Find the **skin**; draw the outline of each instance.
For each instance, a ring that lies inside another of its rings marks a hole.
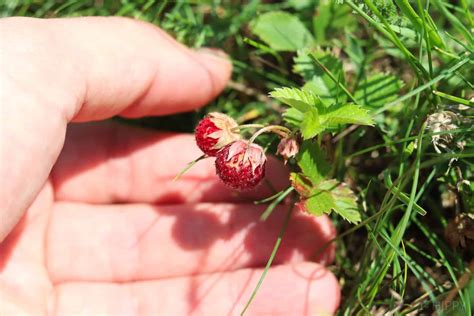
[[[117,115],[131,118],[189,111],[207,104],[222,91],[231,74],[231,65],[222,53],[214,50],[193,51],[183,46],[154,26],[127,18],[86,18],[38,20],[25,18],[8,18],[0,21],[0,105],[0,179],[0,315],[36,314],[184,315],[228,315],[240,313],[256,283],[267,260],[287,212],[288,206],[278,207],[265,223],[257,220],[265,206],[255,206],[252,201],[272,194],[264,185],[253,191],[239,194],[223,186],[216,177],[212,159],[201,161],[177,182],[171,180],[187,163],[200,155],[192,136],[146,130],[110,122],[97,122]],[[292,216],[280,250],[248,314],[297,315],[334,312],[339,304],[339,287],[335,278],[324,266],[333,260],[334,248],[330,247],[318,255],[315,262],[310,260],[318,249],[336,234],[327,217],[313,218],[295,210]],[[270,159],[267,171],[269,181],[279,188],[286,186],[287,172],[276,160]]]

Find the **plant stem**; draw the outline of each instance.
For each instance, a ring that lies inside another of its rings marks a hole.
[[[203,155],[192,161],[174,177],[173,182],[176,181],[185,173],[199,161],[209,157],[207,155]]]
[[[347,89],[344,85],[340,83],[340,81],[335,78],[335,77],[328,68],[323,65],[313,54],[309,54],[311,59],[315,62],[316,62],[319,67],[328,75],[333,82],[337,84],[342,91],[350,98],[353,103],[357,104],[357,100],[356,99]]]
[[[265,125],[259,124],[243,124],[241,125],[240,125],[231,129],[232,132],[239,132],[240,129],[253,128],[261,128],[265,127]]]
[[[243,316],[249,307],[256,295],[273,261],[278,249],[280,245],[284,234],[288,225],[293,210],[295,205],[291,205],[279,234],[269,259],[259,280],[250,297],[240,315]]]
[[[441,97],[449,100],[455,102],[462,104],[467,106],[474,107],[474,102],[455,96],[454,96],[444,93],[443,92],[434,90],[433,93],[434,94]]]
[[[249,140],[249,144],[252,144],[257,137],[262,134],[268,132],[272,132],[282,137],[288,137],[291,132],[288,128],[278,125],[270,125],[265,127],[264,127],[257,131]]]
[[[281,191],[281,193],[267,208],[264,213],[263,212],[260,218],[261,221],[265,221],[271,214],[277,205],[281,203],[281,202],[295,189],[291,186],[284,191]]]

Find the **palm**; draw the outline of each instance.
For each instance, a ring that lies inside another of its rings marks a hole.
[[[238,196],[219,183],[214,174],[212,161],[200,163],[178,182],[171,182],[172,178],[186,162],[199,155],[191,136],[166,134],[159,136],[151,132],[112,125],[91,125],[71,127],[63,152],[50,177],[24,218],[0,248],[2,277],[10,291],[12,307],[40,313],[49,308],[59,314],[88,313],[131,314],[228,314],[240,312],[261,273],[257,270],[265,264],[284,218],[286,208],[277,209],[267,222],[258,222],[261,208],[245,201],[270,194],[263,186],[259,192]],[[309,312],[314,309],[333,310],[338,299],[337,287],[333,277],[317,264],[302,263],[334,234],[327,218],[317,220],[298,214],[292,218],[275,264],[283,264],[273,269],[252,308],[252,312]],[[273,162],[268,172],[270,181],[281,187],[286,172]],[[330,249],[320,257],[320,261],[327,262],[332,256]],[[307,304],[291,305],[295,298],[306,298]],[[174,148],[189,148],[177,152]],[[89,135],[103,135],[93,139]]]

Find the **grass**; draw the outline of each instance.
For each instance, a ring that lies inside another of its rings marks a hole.
[[[335,73],[328,59],[313,58],[308,69],[312,75],[321,71],[320,78],[327,74],[333,85],[327,84],[357,102],[365,101],[375,120],[375,128],[354,125],[333,130],[318,138],[332,164],[332,176],[347,183],[357,195],[362,211],[362,221],[354,226],[336,215],[332,217],[340,235],[333,242],[337,243],[336,262],[330,267],[342,285],[342,304],[338,312],[341,316],[392,313],[399,315],[413,314],[472,315],[474,300],[474,280],[470,280],[468,267],[473,266],[474,148],[472,120],[473,116],[473,54],[474,50],[472,4],[470,0],[451,1],[437,0],[396,0],[330,1],[292,0],[280,2],[249,1],[244,4],[228,1],[187,2],[183,1],[10,1],[0,3],[0,15],[5,16],[17,15],[43,17],[98,15],[130,16],[157,24],[191,47],[210,46],[223,48],[232,58],[235,70],[230,86],[213,104],[199,112],[165,118],[153,118],[139,121],[143,125],[189,132],[205,111],[218,110],[250,123],[266,124],[282,122],[281,114],[285,107],[266,96],[276,87],[300,87],[309,80],[294,71],[295,50],[281,50],[253,32],[252,23],[265,13],[284,11],[298,18],[313,37],[312,45],[320,47],[343,64],[345,79]],[[284,233],[283,228],[269,261],[269,266]],[[261,138],[264,145],[274,146],[269,135]],[[276,194],[277,203],[281,202],[283,194]],[[451,118],[451,124],[445,121],[446,116]],[[273,199],[269,207],[276,205]]]

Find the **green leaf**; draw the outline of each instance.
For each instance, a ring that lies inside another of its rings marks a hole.
[[[311,214],[318,216],[322,215],[324,213],[328,214],[336,207],[336,203],[333,197],[330,192],[318,190],[318,191],[314,192],[312,196],[304,201],[304,205],[306,210]]]
[[[361,216],[357,204],[357,199],[355,195],[349,187],[345,183],[341,183],[334,179],[333,179],[320,182],[317,189],[324,190],[330,192],[335,202],[335,207],[332,209],[341,216],[348,221],[352,223],[356,223],[360,222]]]
[[[304,139],[311,139],[325,130],[331,128],[336,128],[342,124],[349,124],[370,125],[374,124],[373,120],[366,109],[354,104],[347,104],[343,105],[334,105],[328,108],[321,107],[321,106],[313,108],[311,110],[304,113],[300,126],[301,133]]]
[[[313,18],[313,32],[315,35],[316,40],[318,44],[322,44],[326,42],[327,36],[329,34],[331,39],[335,33],[336,34],[344,30],[352,28],[356,25],[356,20],[353,14],[351,14],[351,9],[347,6],[342,5],[336,1],[319,1],[316,13]]]
[[[305,197],[309,197],[311,194],[313,186],[313,183],[306,177],[302,174],[300,173],[296,173],[292,172],[290,175],[290,181],[293,188],[297,191],[300,196]]]
[[[329,180],[325,180],[318,183],[312,190],[311,196],[304,200],[305,209],[310,213],[316,215],[320,215],[323,213],[329,213],[333,210],[346,220],[352,223],[356,223],[360,222],[361,218],[357,205],[355,194],[343,183],[341,183],[334,179]]]
[[[351,61],[356,67],[356,73],[363,69],[365,62],[366,56],[363,49],[364,45],[366,45],[365,41],[359,38],[348,32],[346,32],[346,41],[347,43],[344,48],[344,52],[348,55]]]
[[[304,85],[303,90],[309,91],[321,98],[321,99],[327,106],[337,102],[341,103],[345,103],[347,99],[346,95],[340,88],[336,82],[334,82],[328,74],[311,60],[309,54],[311,54],[321,62],[325,67],[343,85],[345,84],[344,71],[343,73],[342,63],[339,59],[329,53],[319,50],[310,51],[308,50],[300,50],[294,60],[295,64],[293,68],[294,72],[302,75],[307,83]]]
[[[373,125],[374,123],[372,118],[369,114],[367,110],[358,105],[352,104],[344,104],[346,105],[337,106],[337,105],[330,107],[325,115],[325,121],[327,125],[350,124],[369,125]]]
[[[408,157],[409,156],[413,153],[415,146],[415,142],[413,141],[409,143],[403,150],[403,154]]]
[[[321,117],[318,112],[317,108],[312,108],[311,110],[305,113],[300,127],[302,135],[304,139],[310,139],[314,137],[323,131],[324,131],[327,125],[321,122]]]
[[[283,87],[285,88],[278,88],[271,92],[270,95],[280,101],[293,107],[294,110],[285,112],[285,120],[293,125],[300,128],[302,135],[304,139],[310,139],[321,133],[326,129],[336,127],[341,124],[350,124],[373,125],[373,121],[367,110],[358,105],[352,104],[346,104],[342,105],[334,104],[328,107],[323,104],[320,98],[310,91],[303,89]]]
[[[402,81],[393,75],[380,73],[377,73],[362,80],[354,93],[355,98],[357,99],[358,103],[363,105],[371,109],[379,108],[396,99],[400,90],[403,85]]]
[[[292,174],[292,185],[301,196],[304,209],[311,214],[319,216],[325,213],[329,214],[333,210],[346,220],[352,223],[357,223],[361,221],[361,216],[357,204],[355,195],[348,186],[334,179],[321,181],[317,184],[311,187],[305,179],[305,177],[298,174]]]
[[[295,51],[299,49],[311,46],[313,44],[314,40],[311,34],[297,17],[288,13],[280,11],[275,11],[273,12],[265,13],[260,16],[251,23],[251,28],[252,32],[273,49],[277,51]]]
[[[293,60],[294,61],[293,68],[293,72],[302,76],[305,81],[307,81],[311,80],[316,73],[316,66],[309,56],[310,51],[308,50],[310,49],[301,49],[303,50],[298,50],[296,55]]]
[[[320,181],[324,179],[329,172],[331,168],[327,161],[325,159],[325,154],[321,149],[318,144],[308,140],[309,141],[303,141],[298,154],[296,157],[296,161],[301,169],[304,176],[308,178],[313,184],[317,184]]]
[[[300,128],[304,139],[309,139],[314,137],[322,132],[326,129],[336,127],[341,124],[350,124],[373,125],[372,118],[365,109],[358,105],[352,104],[343,104],[345,105],[334,104],[328,107],[323,104],[320,98],[310,91],[304,89],[286,88],[278,88],[270,92],[270,96],[292,107],[294,110],[285,112],[285,120],[295,126]]]
[[[304,118],[304,113],[294,108],[287,108],[283,114],[283,118],[285,122],[294,127],[300,127],[301,124]]]
[[[319,145],[310,141],[304,141],[296,158],[298,164],[301,169],[302,173],[291,173],[290,178],[291,184],[299,194],[304,208],[311,214],[319,216],[325,213],[329,214],[332,210],[336,212],[345,219],[352,223],[356,223],[360,221],[361,217],[358,209],[355,195],[348,186],[334,179],[325,181],[325,177],[329,174],[331,167],[325,159],[324,154]]]
[[[293,107],[303,113],[308,111],[315,105],[319,103],[318,97],[311,92],[296,88],[282,87],[284,88],[276,88],[274,91],[270,92],[270,96],[288,105]]]
[[[307,8],[312,5],[313,5],[313,1],[311,0],[288,0],[287,3],[288,5],[297,10],[301,10]]]

